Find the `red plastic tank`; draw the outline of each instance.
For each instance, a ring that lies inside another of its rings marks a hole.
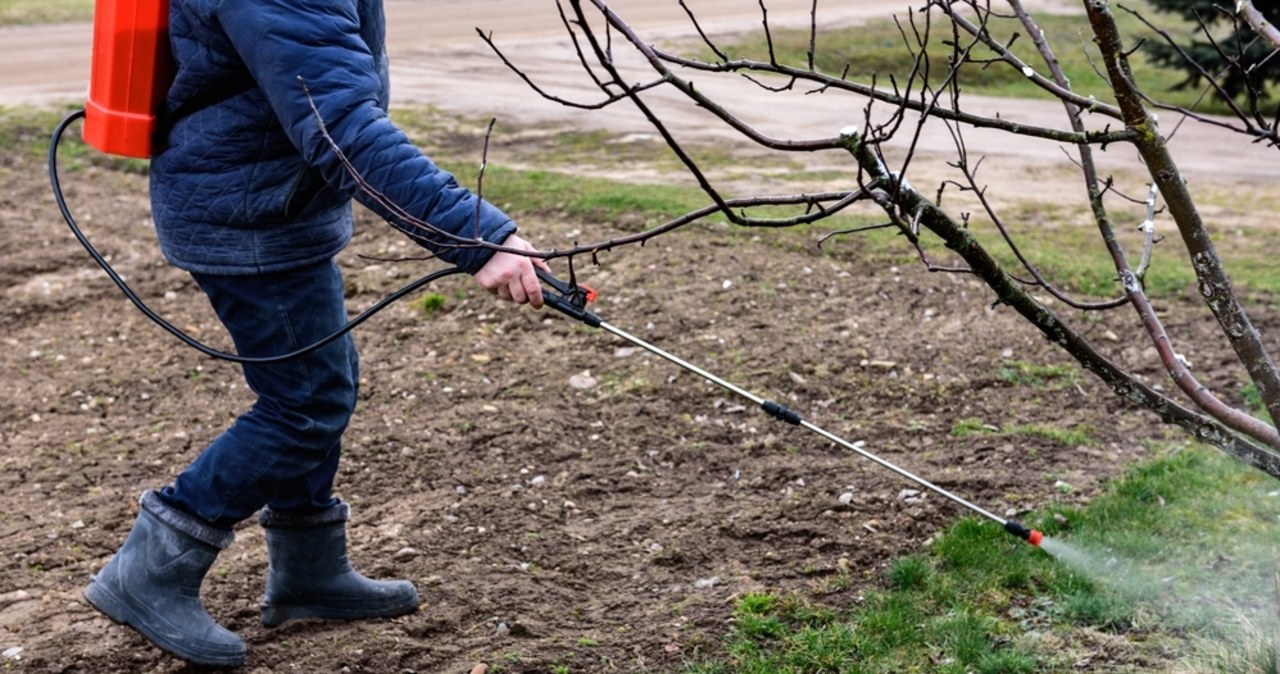
[[[90,84],[87,98],[83,137],[86,143],[105,153],[140,158],[150,158],[152,138],[158,110],[172,78],[173,68],[168,32],[169,0],[96,0]]]

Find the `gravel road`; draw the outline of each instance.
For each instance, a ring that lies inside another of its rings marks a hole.
[[[540,98],[498,59],[475,32],[484,29],[537,83],[558,95],[580,101],[598,100],[599,94],[582,71],[552,2],[513,0],[387,0],[394,97],[397,102],[429,103],[457,114],[495,116],[500,124],[561,123],[577,128],[607,128],[622,133],[650,133],[649,124],[628,106],[618,105],[605,112],[573,110]],[[89,23],[0,28],[0,52],[23,55],[21,66],[0,71],[0,104],[62,102],[83,97],[88,76],[91,31]],[[698,77],[697,86],[767,134],[792,138],[828,136],[849,124],[862,124],[863,101],[849,96],[769,95],[737,78]],[[1246,144],[1215,127],[1188,122],[1175,135],[1174,150],[1185,175],[1192,181],[1267,182],[1280,176],[1275,150]],[[1060,145],[981,130],[966,131],[970,148],[997,159],[1016,175],[1024,166],[1069,165]],[[628,19],[645,39],[655,41],[691,35],[692,27],[676,2],[655,3],[648,0],[616,0],[609,6]],[[760,25],[759,5],[753,0],[691,0],[687,3],[709,33],[757,30]],[[666,120],[686,138],[737,140],[736,134],[702,111],[684,104],[670,92],[653,94]],[[1030,101],[967,97],[969,109],[1035,125],[1064,126],[1062,107],[1052,101]],[[845,0],[820,6],[820,26],[846,25],[907,9],[907,2],[886,3],[873,0]],[[808,25],[811,0],[770,0],[768,17],[772,25]],[[931,122],[923,127],[919,142],[923,155],[946,156],[953,152],[953,137],[943,125]],[[1104,171],[1120,173],[1142,169],[1136,157],[1127,147],[1100,154]],[[1059,0],[1042,0],[1027,4],[1044,10],[1069,11],[1075,3]],[[638,60],[625,63],[624,71],[641,82],[652,77]]]

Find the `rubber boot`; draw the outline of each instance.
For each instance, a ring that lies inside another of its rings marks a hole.
[[[315,618],[345,620],[392,617],[413,612],[419,606],[419,595],[410,581],[377,581],[368,579],[351,568],[346,553],[345,523],[349,515],[349,505],[342,503],[317,515],[299,516],[264,509],[258,518],[265,530],[269,564],[266,588],[261,614],[262,623],[269,627],[299,618]]]
[[[206,611],[199,596],[202,581],[220,551],[229,545],[233,537],[232,532],[214,528],[163,503],[152,490],[142,495],[140,513],[130,534],[110,562],[93,578],[83,593],[89,603],[116,622],[130,626],[160,648],[180,658],[199,665],[227,667],[242,665],[247,647],[241,637],[217,624]]]

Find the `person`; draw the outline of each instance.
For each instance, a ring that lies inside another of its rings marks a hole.
[[[520,252],[533,250],[502,211],[463,187],[422,153],[387,116],[389,85],[382,0],[171,0],[169,31],[175,69],[150,166],[151,201],[157,237],[166,260],[194,276],[241,355],[276,355],[314,342],[346,323],[343,278],[333,259],[352,237],[352,199],[358,200],[504,300],[541,307],[542,296],[534,268],[545,264]],[[372,581],[352,569],[345,554],[348,505],[333,494],[342,438],[357,401],[358,359],[350,334],[304,356],[269,365],[243,365],[243,374],[257,401],[167,486],[142,493],[138,518],[122,546],[84,590],[87,601],[111,618],[135,629],[160,648],[198,665],[235,666],[246,659],[245,641],[210,618],[198,595],[203,579],[218,554],[233,540],[233,526],[255,514],[264,528],[269,560],[260,619],[268,627],[301,617],[350,620],[401,615],[416,610],[420,598],[410,581]],[[396,209],[439,229],[423,230]],[[361,190],[353,171],[372,189]]]

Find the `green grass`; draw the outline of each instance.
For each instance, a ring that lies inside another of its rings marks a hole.
[[[1253,415],[1263,419],[1268,419],[1269,416],[1260,392],[1257,387],[1253,382],[1249,382],[1242,387],[1242,394],[1246,407]]]
[[[0,153],[9,156],[20,156],[30,159],[42,159],[47,157],[48,147],[53,130],[63,118],[81,105],[53,108],[38,108],[27,106],[10,107],[0,106]],[[59,149],[59,164],[61,172],[72,173],[89,165],[105,167],[121,172],[145,174],[150,164],[145,160],[106,155],[90,147],[81,139],[82,121],[69,126],[64,134]]]
[[[30,157],[42,157],[46,154],[51,133],[61,117],[70,112],[71,108],[55,110],[39,109],[27,106],[13,107],[0,106],[0,151],[7,155],[19,154]],[[80,139],[79,129],[68,129],[64,142],[64,147],[67,153],[84,153],[87,147]]]
[[[979,419],[970,417],[957,420],[950,431],[952,437],[963,437],[978,435],[1027,436],[1044,438],[1068,447],[1086,446],[1093,443],[1092,428],[1087,425],[1080,425],[1064,428],[1043,424],[1011,424],[999,427],[988,424]]]
[[[570,219],[597,226],[582,236],[582,243],[603,239],[601,223],[631,232],[663,222],[710,203],[708,198],[684,179],[673,184],[638,184],[604,178],[576,175],[567,170],[522,170],[490,165],[485,178],[485,195],[516,216],[538,215]],[[1016,236],[1023,251],[1052,283],[1065,291],[1084,297],[1112,297],[1119,293],[1115,272],[1092,227],[1071,225],[1077,214],[1029,203],[1015,209]],[[1247,296],[1263,299],[1280,295],[1280,275],[1275,274],[1270,252],[1280,245],[1280,229],[1251,227],[1241,236],[1222,231],[1217,243],[1236,288]],[[45,109],[0,107],[0,151],[11,156],[44,157],[51,129],[71,108]],[[812,249],[821,233],[881,222],[883,215],[871,208],[853,209],[819,224],[775,230],[728,228],[718,230],[720,237],[760,237],[766,243],[791,250]],[[911,246],[895,230],[876,230],[830,241],[823,249],[832,255],[882,264],[913,264],[917,258]],[[1155,298],[1194,292],[1194,276],[1180,243],[1170,238],[1157,248],[1156,261],[1147,278],[1148,293]],[[88,147],[79,139],[79,126],[71,127],[60,150],[62,171],[70,173],[90,164],[138,174],[147,171],[147,161],[106,156]],[[438,111],[422,108],[398,113],[397,120],[426,137],[445,128]],[[975,219],[970,229],[1002,264],[1013,265],[1017,260],[989,224]],[[441,165],[456,173],[462,184],[476,185],[477,161],[460,158],[447,149],[436,157]],[[923,241],[933,261],[942,264],[954,262],[954,256],[928,234]],[[1205,205],[1239,204],[1230,191],[1214,190]],[[1119,233],[1130,251],[1140,249],[1140,240],[1127,230]],[[753,209],[755,216],[794,214],[799,210]],[[705,221],[722,224],[725,218],[717,216]],[[478,150],[467,145],[461,149],[472,155]],[[562,139],[556,142],[573,145],[573,141]]]
[[[587,222],[629,221],[649,227],[710,203],[706,196],[684,181],[673,186],[634,184],[603,178],[584,177],[550,170],[510,170],[491,166],[486,176],[485,195],[513,213],[534,213],[564,215]],[[1118,297],[1121,291],[1112,262],[1093,228],[1039,223],[1015,233],[1021,251],[1052,284],[1080,299]],[[1280,275],[1275,274],[1270,251],[1280,245],[1280,230],[1251,229],[1245,237],[1220,236],[1219,249],[1237,290],[1247,296],[1280,296]],[[1145,279],[1148,295],[1157,298],[1194,293],[1195,277],[1184,250],[1176,239],[1166,239],[1157,249],[1155,260]],[[835,239],[824,246],[836,255],[851,255],[886,264],[909,264],[917,260],[914,250],[897,231],[885,229]],[[814,248],[817,233],[839,230],[881,222],[876,211],[862,209],[831,218],[819,224],[770,231],[732,228],[724,236],[762,237],[765,241],[788,248]],[[981,242],[1012,273],[1026,276],[1017,259],[990,226],[976,221],[971,228]],[[954,263],[954,257],[935,237],[924,235],[925,247],[936,264]],[[469,164],[442,161],[466,184],[474,184],[476,170]],[[778,216],[785,211],[776,209],[753,209],[751,216]],[[1132,253],[1140,252],[1141,241],[1133,237],[1124,242]],[[724,222],[722,215],[704,222]]]
[[[1021,251],[1047,281],[1077,299],[1120,297],[1122,291],[1112,259],[1102,243],[1097,228],[1091,224],[1074,224],[1083,221],[1084,202],[1080,204],[1081,214],[1065,212],[1057,206],[1029,202],[1004,209],[1003,217]],[[1280,243],[1280,228],[1250,226],[1240,235],[1209,222],[1208,226],[1236,289],[1244,295],[1280,295],[1280,275],[1275,274],[1271,253]],[[1164,219],[1158,224],[1160,241],[1155,247],[1152,263],[1144,279],[1145,289],[1150,297],[1196,294],[1194,269],[1171,221]],[[1024,278],[1030,276],[990,221],[975,217],[970,224],[970,230],[988,252],[1010,272]],[[1137,266],[1142,248],[1142,239],[1136,228],[1121,227],[1115,233],[1133,266]],[[1212,191],[1197,200],[1205,211],[1217,207],[1240,207],[1225,193]],[[925,236],[925,248],[936,263],[943,264],[954,257],[936,238]],[[952,204],[949,210],[958,214],[960,208]]]
[[[1079,671],[1077,663],[1097,654],[1100,633],[1124,638],[1125,649],[1102,657],[1131,659],[1131,668],[1107,671],[1275,672],[1269,637],[1275,622],[1272,545],[1277,533],[1277,483],[1213,450],[1180,448],[1132,470],[1084,508],[1054,507],[1029,522],[1049,535],[1062,560],[1015,540],[986,520],[963,519],[936,540],[928,552],[895,560],[885,571],[879,585],[851,607],[821,607],[793,595],[753,594],[740,599],[722,657],[688,663],[686,674],[844,672],[849,674],[936,672],[945,674]]]
[[[1048,424],[1017,424],[1004,427],[1002,431],[1005,435],[1040,437],[1067,447],[1075,447],[1091,445],[1094,441],[1092,427],[1085,425],[1078,425],[1067,428],[1059,428]]]
[[[513,213],[553,214],[592,223],[626,221],[628,231],[657,224],[711,202],[681,174],[667,185],[630,183],[617,180],[575,175],[553,163],[544,170],[514,170],[491,166],[485,178],[485,195]],[[1119,297],[1121,290],[1112,260],[1100,241],[1096,227],[1074,224],[1087,218],[1082,204],[1077,211],[1027,201],[1009,208],[1005,215],[1022,252],[1051,284],[1079,299]],[[1235,288],[1246,296],[1280,296],[1280,275],[1275,274],[1270,252],[1280,245],[1280,229],[1250,228],[1243,237],[1222,231],[1214,232]],[[1195,293],[1195,277],[1184,249],[1172,231],[1164,231],[1144,283],[1153,299]],[[857,208],[818,224],[770,231],[732,228],[724,231],[726,237],[761,237],[767,242],[790,249],[813,248],[819,234],[882,222],[882,214],[870,208]],[[912,264],[917,258],[914,250],[896,230],[884,229],[833,239],[823,249],[838,256],[870,257],[873,263]],[[1028,276],[990,222],[976,217],[970,224],[971,231],[997,260],[1015,275]],[[956,264],[956,256],[928,233],[922,242],[934,263]],[[476,184],[476,163],[444,158],[441,163],[456,173],[464,184]],[[1136,229],[1124,227],[1116,234],[1135,264],[1143,243]],[[1206,208],[1237,203],[1231,194],[1216,189],[1203,200]],[[797,209],[753,209],[750,214],[756,217],[794,215]],[[573,140],[561,139],[556,143],[574,145]],[[725,222],[719,215],[706,222]]]
[[[1074,365],[1039,365],[1017,360],[1005,360],[996,373],[997,378],[1006,383],[1016,385],[1029,386],[1035,388],[1062,388],[1076,384],[1079,380],[1080,376],[1078,367]]]
[[[588,221],[613,220],[629,217],[653,224],[701,207],[707,203],[706,197],[695,188],[674,187],[659,185],[634,185],[606,179],[580,176],[545,170],[512,170],[490,165],[485,176],[484,196],[506,210],[519,213],[565,214]],[[443,162],[465,184],[475,184],[477,169],[472,165]]]
[[[77,21],[87,21],[92,19],[94,6],[93,0],[0,0],[0,26]]]
[[[900,27],[889,19],[879,19],[848,28],[818,31],[815,46],[815,68],[836,76],[848,69],[851,78],[865,82],[873,72],[883,84],[892,74],[903,87],[916,58],[904,42]],[[1101,59],[1093,42],[1087,18],[1082,14],[1051,14],[1040,12],[1034,16],[1055,52],[1061,67],[1076,93],[1114,104],[1110,87],[1097,72]],[[1047,95],[1017,69],[1003,63],[988,65],[976,63],[962,65],[958,77],[964,92],[998,96],[1044,99]],[[1155,66],[1140,50],[1129,57],[1135,79],[1147,93],[1169,104],[1194,107],[1199,91],[1174,91],[1172,87],[1186,78],[1181,72]],[[1013,18],[994,18],[987,26],[995,41],[1008,45],[1013,35],[1012,51],[1040,74],[1052,78],[1021,23]],[[808,30],[773,30],[773,48],[779,62],[800,66],[807,65]],[[947,72],[950,51],[942,42],[951,38],[950,31],[942,32],[943,20],[935,21],[933,38],[936,55],[929,64],[931,83],[937,88]],[[768,48],[763,34],[756,32],[730,44],[719,45],[729,56],[767,60]],[[1161,39],[1128,12],[1118,9],[1113,14],[1129,48],[1144,40]],[[1177,18],[1158,14],[1139,1],[1129,4],[1175,35],[1190,28]],[[996,54],[983,46],[973,50],[973,59],[992,59]],[[1226,107],[1201,104],[1197,109],[1222,113]],[[966,35],[961,44],[968,44],[971,38]]]
[[[435,292],[428,292],[412,301],[412,305],[416,308],[423,317],[431,317],[445,307],[447,303],[447,299],[445,295]]]
[[[954,437],[962,437],[999,432],[999,428],[985,423],[982,420],[975,417],[967,417],[956,421],[953,425],[950,433]]]
[[[594,233],[584,233],[580,243],[603,240],[601,223],[620,223],[631,234],[712,204],[710,200],[701,190],[687,183],[676,181],[670,184],[638,184],[553,170],[514,170],[490,164],[485,175],[484,196],[505,210],[516,215],[533,214],[556,217],[566,217],[598,226]],[[865,212],[837,215],[819,225],[801,226],[780,229],[730,228],[721,230],[725,237],[761,237],[779,246],[815,249],[815,233],[878,222],[875,212]],[[441,165],[454,172],[463,184],[476,184],[477,169],[474,163],[464,163],[453,160],[441,160]],[[804,213],[803,207],[762,207],[738,211],[752,217],[788,217]],[[698,224],[727,222],[723,216],[715,215],[702,219]],[[872,245],[889,250],[887,241],[882,238]],[[909,250],[899,247],[892,254],[903,257]]]

